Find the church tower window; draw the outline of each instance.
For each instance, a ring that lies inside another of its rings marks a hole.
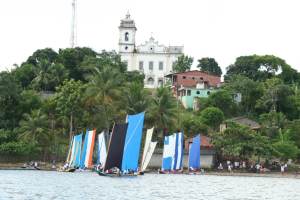
[[[125,34],[125,41],[129,41],[129,33],[127,31]]]

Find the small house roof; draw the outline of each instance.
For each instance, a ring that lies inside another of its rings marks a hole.
[[[250,127],[252,129],[257,130],[255,129],[260,129],[261,127],[261,125],[257,122],[246,117],[242,116],[238,117],[237,117],[229,119],[228,121],[232,121],[236,123]]]

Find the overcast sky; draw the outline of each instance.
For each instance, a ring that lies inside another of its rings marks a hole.
[[[184,53],[194,57],[195,61],[202,57],[214,57],[218,62],[223,70],[230,64],[234,62],[236,57],[243,55],[258,54],[272,54],[285,59],[288,64],[300,71],[300,0],[153,0],[149,1],[143,0],[77,0],[78,4],[77,11],[77,46],[85,46],[90,47],[97,51],[118,49],[118,28],[121,18],[124,18],[128,10],[136,23],[137,29],[136,39],[138,44],[148,40],[152,32],[154,37],[159,43],[167,45],[184,45]],[[35,50],[48,47],[56,49],[69,47],[71,27],[71,0],[0,0],[0,71],[10,69],[14,63],[19,64],[27,59]]]

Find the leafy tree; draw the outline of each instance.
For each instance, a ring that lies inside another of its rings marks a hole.
[[[32,81],[35,77],[35,66],[32,64],[25,63],[15,69],[14,69],[12,73],[13,73],[17,81],[21,84],[22,88],[28,88]]]
[[[199,60],[197,61],[199,62],[197,67],[202,71],[206,72],[213,75],[220,76],[222,75],[222,71],[218,64],[215,60],[214,58],[204,57],[206,58],[202,58]]]
[[[263,95],[264,91],[263,87],[261,83],[239,75],[232,75],[230,79],[225,86],[226,90],[231,91],[236,94],[240,93],[242,98],[241,105],[242,109],[241,110],[245,113],[255,113],[255,107],[258,99],[260,99]]]
[[[214,107],[207,107],[207,108],[201,111],[200,113],[201,121],[205,124],[209,126],[215,130],[217,130],[219,126],[222,122],[224,119],[224,115],[222,111],[218,108]]]
[[[208,133],[208,129],[207,125],[202,123],[200,117],[193,116],[189,116],[191,117],[185,118],[183,119],[182,123],[182,127],[184,131],[185,136],[193,136],[197,134],[207,135]]]
[[[257,132],[251,130],[247,127],[241,126],[236,124],[232,124],[222,133],[216,133],[212,135],[212,140],[215,147],[222,156],[231,157],[235,157],[244,159],[248,159],[252,157],[261,157],[270,158],[273,152],[273,149],[267,137],[261,135]]]
[[[295,142],[295,143],[298,147],[299,149],[300,147],[300,119],[296,119],[298,120],[288,121],[285,125],[285,129],[283,129],[283,132],[287,130],[289,130],[289,133],[288,131],[291,140]]]
[[[209,95],[209,96],[205,102],[204,106],[203,106],[204,108],[209,107],[216,107],[220,109],[226,115],[224,116],[229,116],[233,114],[235,112],[236,106],[233,100],[232,94],[229,91],[225,90],[220,90],[218,91],[213,93]]]
[[[20,95],[20,101],[18,107],[18,111],[19,109],[20,115],[21,115],[25,113],[30,113],[34,110],[40,109],[42,105],[42,101],[39,94],[34,90],[23,90]]]
[[[298,83],[299,85],[300,81],[300,73],[296,72],[298,71],[292,68],[288,65],[282,67],[282,71],[279,75],[278,77],[282,79],[285,84],[291,84]]]
[[[278,78],[273,78],[268,80],[267,80],[264,85],[264,95],[257,101],[256,108],[258,110],[261,112],[265,112],[274,111],[283,112],[289,119],[293,119],[297,117],[298,116],[298,112],[296,100],[293,95],[293,90],[288,85],[284,85],[280,79]]]
[[[59,55],[58,59],[59,63],[63,64],[66,69],[68,70],[69,76],[72,79],[76,80],[85,81],[84,77],[84,73],[85,71],[83,67],[81,67],[82,62],[89,57],[96,57],[96,52],[89,48],[83,47],[84,48],[75,47],[77,48],[73,48],[61,49],[59,51]]]
[[[283,113],[279,113],[272,111],[268,113],[261,114],[259,118],[262,125],[263,131],[264,132],[271,138],[277,137],[279,130],[283,128],[287,122],[285,115]]]
[[[137,82],[143,86],[144,86],[144,83],[145,75],[141,73],[138,71],[129,71],[125,73],[125,78],[126,82]]]
[[[80,116],[80,114],[82,103],[82,95],[84,92],[85,86],[80,82],[82,81],[77,81],[70,79],[72,80],[66,81],[65,80],[62,86],[58,87],[57,92],[55,98],[55,100],[57,104],[57,111],[64,116],[69,118],[69,133],[70,141],[74,130],[74,117]]]
[[[288,130],[284,132],[280,130],[279,133],[279,135],[276,142],[274,143],[273,144],[274,149],[276,150],[277,156],[278,156],[283,160],[287,161],[289,159],[296,159],[299,153],[299,149],[298,148],[293,141],[291,141],[289,134],[289,130]]]
[[[173,67],[173,70],[176,72],[182,72],[189,71],[193,63],[193,58],[185,55],[183,55],[179,57],[178,58]]]
[[[0,129],[3,128],[12,130],[12,129],[16,128],[21,118],[21,114],[20,116],[18,110],[18,105],[20,101],[20,98],[21,88],[19,84],[15,79],[15,77],[11,74],[7,72],[1,72],[0,75]]]
[[[100,52],[102,53],[97,54],[97,56],[96,57],[91,55],[87,56],[85,56],[83,61],[81,62],[80,67],[82,72],[86,75],[92,74],[94,73],[94,69],[95,67],[99,69],[101,71],[104,67],[108,67],[113,68],[121,72],[122,73],[126,73],[130,74],[130,72],[127,72],[127,67],[125,63],[121,61],[121,58],[119,54],[118,54],[114,51],[109,52],[105,51]],[[133,75],[137,75],[137,73],[133,71]]]
[[[237,58],[234,64],[230,65],[227,69],[227,72],[225,76],[225,80],[227,80],[230,76],[235,75],[242,75],[247,77],[253,80],[265,80],[269,78],[274,77],[276,72],[279,70],[288,66],[284,60],[278,57],[271,55],[266,55],[262,56],[256,55],[251,55],[249,56],[242,56]]]
[[[27,64],[31,64],[35,66],[37,66],[39,62],[45,61],[49,63],[55,63],[57,61],[58,57],[58,55],[53,49],[49,48],[44,48],[46,49],[40,49],[36,51],[28,58],[26,62]]]

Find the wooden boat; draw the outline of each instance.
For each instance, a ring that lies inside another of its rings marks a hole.
[[[169,170],[171,171],[165,170],[159,170],[158,173],[161,174],[183,174],[183,170]]]
[[[76,168],[72,168],[64,169],[61,168],[56,171],[63,172],[75,172],[76,170]]]

